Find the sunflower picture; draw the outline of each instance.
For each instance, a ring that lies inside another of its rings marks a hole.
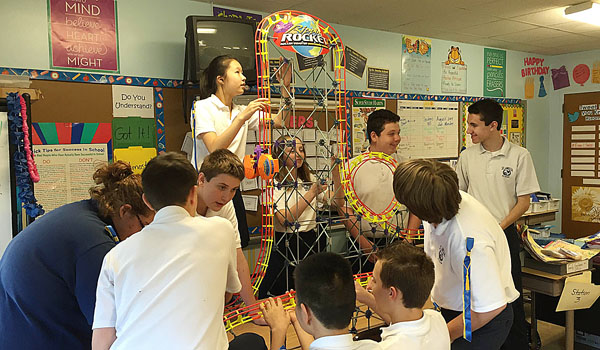
[[[593,222],[600,222],[600,188],[588,187],[572,186],[572,198],[571,202],[572,206],[572,221]]]

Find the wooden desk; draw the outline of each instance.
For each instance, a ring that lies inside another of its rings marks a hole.
[[[556,275],[540,271],[525,267],[522,267],[522,281],[523,289],[527,289],[531,291],[531,338],[532,350],[537,346],[537,322],[535,310],[536,306],[536,293],[540,293],[554,297],[560,296],[564,287],[565,279],[571,276],[580,274],[585,271],[580,271],[572,274],[564,275]],[[574,346],[574,310],[565,311],[565,346],[566,350],[573,350]]]

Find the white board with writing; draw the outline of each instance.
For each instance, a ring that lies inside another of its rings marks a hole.
[[[403,156],[409,158],[458,158],[459,150],[459,102],[420,101],[406,100],[398,100],[397,107],[398,114],[400,117],[400,131],[401,141],[398,148],[398,152]]]

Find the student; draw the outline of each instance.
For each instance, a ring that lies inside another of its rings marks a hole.
[[[118,240],[123,241],[152,221],[154,214],[142,201],[141,177],[133,172],[129,164],[118,161],[109,165],[103,165],[95,171],[93,178],[96,185],[90,188],[90,199],[67,204],[48,212],[23,229],[9,244],[0,262],[0,349],[21,349],[26,350],[49,349],[90,350],[96,287],[103,258],[115,245]],[[110,224],[116,232],[114,237],[105,229]]]
[[[526,149],[512,143],[502,136],[500,131],[502,123],[503,110],[499,103],[491,99],[483,99],[468,107],[468,124],[467,133],[471,135],[474,145],[463,151],[459,157],[456,169],[458,176],[460,189],[472,195],[488,209],[504,231],[509,244],[511,263],[511,274],[517,290],[521,295],[513,304],[514,320],[512,329],[502,349],[528,349],[527,326],[523,305],[520,252],[521,248],[521,240],[514,224],[525,212],[529,207],[531,194],[540,190],[531,156]]]
[[[338,254],[327,252],[322,252],[310,256],[299,263],[294,273],[296,289],[295,327],[303,350],[325,350],[329,349],[344,350],[358,350],[381,349],[379,344],[370,340],[353,341],[353,336],[348,329],[356,304],[356,295],[351,267],[348,261]],[[272,331],[271,340],[271,349],[279,349],[284,346],[285,334],[292,318],[288,314],[287,318],[281,303],[270,300],[266,305],[261,305],[261,309]],[[296,328],[298,324],[302,329]]]
[[[207,218],[196,216],[197,196],[197,173],[185,156],[175,153],[165,153],[150,160],[142,173],[143,199],[147,205],[157,211],[154,221],[135,236],[120,244],[106,255],[99,278],[93,328],[92,349],[139,349],[227,349],[228,345],[223,323],[223,310],[226,293],[237,293],[241,287],[236,270],[235,233],[230,222],[220,217]]]
[[[279,159],[280,169],[276,176],[275,187],[273,196],[275,205],[274,212],[275,243],[279,249],[272,251],[266,273],[259,290],[259,295],[262,299],[269,294],[275,296],[283,294],[293,287],[293,266],[288,263],[289,259],[300,260],[308,255],[325,249],[326,241],[326,236],[317,232],[316,221],[317,201],[324,201],[323,192],[328,186],[319,184],[310,171],[305,159],[304,145],[300,139],[289,136],[281,136],[274,142],[273,149],[274,158]]]
[[[442,310],[442,314],[446,320],[452,343],[452,349],[500,349],[509,332],[513,318],[511,303],[518,298],[519,294],[516,290],[510,274],[510,266],[506,263],[510,258],[508,244],[502,230],[488,210],[469,194],[459,190],[456,172],[450,166],[433,160],[418,159],[402,162],[394,173],[393,189],[397,200],[404,205],[413,213],[423,220],[425,240],[424,245],[425,253],[433,259],[435,267],[435,281],[432,292],[432,299]],[[468,339],[470,327],[464,327],[463,318],[463,304],[471,308],[466,308],[465,319],[471,319],[472,342],[462,339],[464,329]],[[470,266],[470,273],[463,270],[463,266]]]
[[[375,212],[381,212],[386,209],[393,200],[393,195],[381,190],[381,188],[391,188],[392,182],[392,173],[389,168],[378,161],[372,160],[362,165],[353,175],[354,186],[358,198]],[[393,157],[398,162],[405,160],[397,152],[397,148],[401,140],[399,123],[400,117],[389,110],[381,109],[373,112],[368,116],[366,132],[369,143],[368,152],[380,152]],[[380,226],[363,219],[358,222],[352,208],[345,208],[342,197],[338,195],[344,192],[340,190],[341,185],[339,179],[339,169],[335,167],[333,173],[337,203],[343,214],[351,215],[350,220],[345,221],[346,226],[354,238],[358,237],[358,241],[364,253],[371,254],[373,250],[373,244],[369,239],[373,239],[382,246],[386,244],[386,235]],[[406,228],[411,233],[416,233],[420,225],[420,220],[415,216],[404,211],[398,215],[404,215],[396,224]],[[369,270],[373,267],[371,263]]]
[[[198,215],[207,217],[220,216],[230,221],[235,232],[235,238],[238,276],[242,285],[240,296],[246,305],[252,305],[257,303],[252,287],[248,263],[241,247],[241,243],[234,206],[231,201],[235,193],[239,189],[240,183],[244,177],[244,168],[238,157],[230,151],[226,149],[220,149],[213,152],[206,157],[202,163],[198,177],[198,202],[196,211]],[[252,322],[261,325],[266,325],[263,319],[257,319]]]
[[[407,243],[397,243],[382,250],[377,253],[377,261],[367,287],[370,293],[356,282],[357,300],[368,306],[385,320],[390,325],[382,329],[382,340],[380,344],[384,349],[439,350],[450,349],[450,342],[448,330],[446,323],[441,313],[431,309],[423,310],[434,283],[434,266],[432,260],[425,254],[423,250]]]
[[[245,156],[246,139],[248,130],[259,130],[259,117],[257,112],[266,110],[269,103],[268,98],[259,98],[245,106],[233,104],[233,97],[244,94],[246,77],[240,64],[233,56],[223,55],[213,59],[203,73],[201,80],[201,100],[194,103],[191,120],[191,125],[194,136],[194,145],[192,162],[198,170],[204,158],[216,149],[227,148],[241,159]],[[233,200],[243,247],[247,246],[249,238],[248,227],[246,221],[245,210],[241,194],[237,191]],[[291,71],[289,64],[284,64],[279,71],[279,77],[282,82],[281,93],[283,98],[289,98],[289,90],[291,78]],[[280,113],[273,118],[274,126],[279,128],[282,124],[283,113]],[[282,112],[289,113],[289,109],[282,108]]]

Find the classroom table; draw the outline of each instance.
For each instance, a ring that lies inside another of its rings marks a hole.
[[[535,309],[536,307],[536,293],[540,293],[554,297],[560,296],[563,290],[565,278],[583,273],[585,271],[579,271],[575,273],[564,275],[557,275],[529,268],[522,266],[522,282],[523,288],[531,291],[531,338],[532,350],[537,344],[537,322]],[[574,346],[574,310],[565,311],[565,350],[573,350]]]

